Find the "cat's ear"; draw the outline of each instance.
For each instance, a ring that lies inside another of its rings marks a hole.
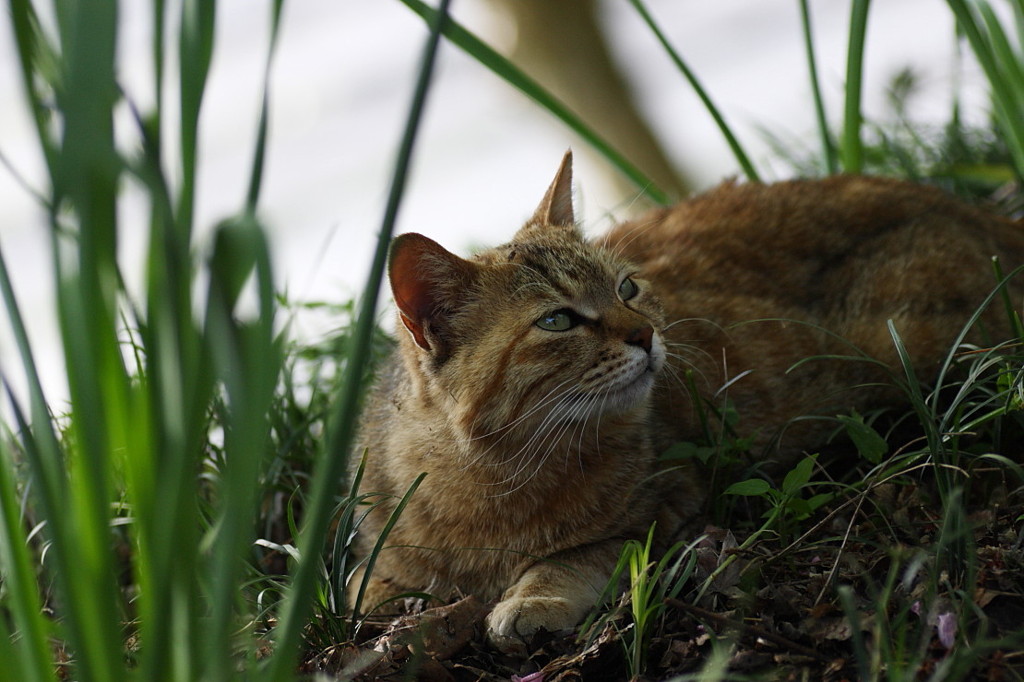
[[[451,339],[448,317],[454,310],[474,275],[476,265],[449,252],[431,239],[415,233],[408,233],[396,237],[391,244],[388,269],[390,285],[402,321],[418,346],[432,353],[438,361],[445,359],[450,352]]]
[[[558,170],[543,199],[528,224],[535,227],[554,226],[575,227],[575,219],[572,200],[572,149],[566,151]]]

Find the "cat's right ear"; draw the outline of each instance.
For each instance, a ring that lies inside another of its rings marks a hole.
[[[451,337],[447,318],[455,309],[459,297],[469,284],[475,270],[474,264],[451,253],[432,240],[417,233],[407,233],[394,238],[390,249],[388,270],[391,289],[402,321],[419,347],[431,353],[438,360],[444,360],[451,351]]]
[[[527,226],[539,227],[550,226],[575,227],[575,221],[572,197],[572,152],[570,148],[564,155],[558,170],[544,197]]]

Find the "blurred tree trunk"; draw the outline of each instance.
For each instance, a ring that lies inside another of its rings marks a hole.
[[[513,20],[516,31],[516,43],[511,59],[579,115],[613,146],[670,195],[681,197],[688,195],[692,186],[670,163],[654,134],[636,107],[631,90],[612,58],[600,24],[596,0],[492,0],[493,4]],[[616,172],[615,183],[627,196],[636,194],[635,186]]]

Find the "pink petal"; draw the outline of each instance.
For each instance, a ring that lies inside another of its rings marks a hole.
[[[949,612],[938,614],[938,620],[936,627],[939,639],[943,646],[947,649],[951,649],[955,642],[957,630],[957,623],[956,614]]]
[[[544,678],[544,672],[536,672],[524,676],[512,675],[511,682],[543,682]]]

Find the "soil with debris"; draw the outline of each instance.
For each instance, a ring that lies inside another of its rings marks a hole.
[[[744,550],[737,549],[745,538],[713,527],[698,548],[696,576],[678,598],[667,600],[645,648],[646,662],[640,675],[631,671],[629,649],[635,636],[627,596],[583,635],[559,636],[541,632],[530,644],[530,656],[510,657],[488,646],[482,632],[488,606],[472,598],[396,618],[367,620],[357,640],[307,652],[302,669],[344,679],[383,680],[560,682],[570,680],[662,680],[711,669],[775,680],[860,680],[868,671],[862,666],[875,661],[874,670],[902,666],[901,679],[926,679],[939,670],[941,679],[1024,680],[1024,551],[1020,530],[1024,517],[1022,491],[989,493],[965,521],[968,531],[961,543],[937,542],[948,520],[927,488],[903,481],[826,507],[801,522],[800,534],[785,539],[764,533]],[[937,564],[966,567],[961,574],[951,575]],[[974,554],[957,563],[947,555],[958,551]]]

